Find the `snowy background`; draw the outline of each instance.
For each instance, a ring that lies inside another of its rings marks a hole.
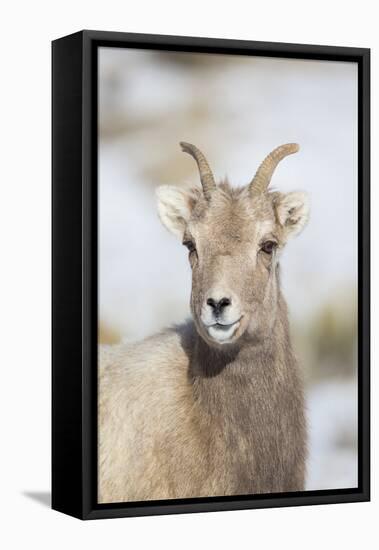
[[[194,161],[179,151],[179,140],[190,141],[203,149],[217,178],[227,175],[234,185],[247,184],[265,155],[279,144],[295,141],[301,145],[300,153],[281,162],[273,178],[273,186],[281,191],[303,189],[311,195],[311,219],[303,233],[288,245],[282,261],[283,287],[288,304],[295,345],[306,376],[310,443],[307,489],[351,488],[357,485],[357,189],[357,69],[356,64],[234,56],[204,55],[104,48],[100,50],[99,71],[99,276],[100,341],[113,342],[122,339],[136,340],[187,317],[191,278],[185,249],[160,225],[156,212],[154,189],[161,184],[179,185],[199,181]]]

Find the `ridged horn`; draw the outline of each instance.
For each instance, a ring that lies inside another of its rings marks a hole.
[[[280,161],[287,156],[297,152],[300,148],[298,144],[294,143],[289,143],[280,146],[275,149],[269,154],[266,157],[259,167],[254,177],[249,185],[250,192],[255,195],[260,194],[266,191],[269,185],[275,169]]]
[[[208,200],[210,199],[212,192],[216,187],[216,184],[214,179],[213,174],[205,157],[201,151],[195,146],[189,143],[184,142],[180,142],[180,144],[182,151],[188,153],[194,158],[197,163],[198,168],[205,198]]]

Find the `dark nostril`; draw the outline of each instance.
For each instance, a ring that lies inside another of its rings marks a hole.
[[[217,302],[214,299],[210,298],[207,299],[207,304],[217,313],[221,312],[224,307],[228,306],[232,303],[231,302],[229,298],[223,297],[225,298],[223,298]]]
[[[218,304],[219,309],[221,309],[225,307],[230,305],[230,299],[224,297],[224,298],[221,299]]]
[[[207,303],[210,307],[215,308],[216,308],[217,303],[211,298],[209,298],[208,300],[207,298]]]

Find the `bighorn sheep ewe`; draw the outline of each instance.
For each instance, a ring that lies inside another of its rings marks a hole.
[[[304,489],[306,443],[303,392],[300,374],[291,346],[287,309],[279,284],[279,255],[289,237],[299,233],[307,221],[309,207],[306,194],[301,192],[281,193],[267,190],[276,165],[286,156],[298,151],[298,144],[282,145],[270,153],[260,166],[250,184],[243,188],[232,188],[226,181],[217,185],[204,155],[193,144],[181,143],[181,148],[197,161],[202,187],[189,190],[167,186],[158,187],[158,211],[163,224],[183,241],[188,250],[192,273],[191,309],[194,319],[183,325],[168,329],[137,344],[105,346],[100,353],[99,396],[99,502],[109,502],[295,491]]]

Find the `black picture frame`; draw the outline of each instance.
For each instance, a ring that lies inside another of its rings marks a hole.
[[[81,519],[88,519],[227,510],[367,501],[370,495],[370,49],[277,43],[93,31],[82,31],[54,41],[52,45],[52,153],[53,209],[52,374],[52,508]],[[358,290],[359,296],[358,359],[358,488],[232,497],[187,499],[110,504],[98,504],[96,496],[97,448],[97,138],[97,50],[103,46],[181,51],[356,62],[358,66]]]

